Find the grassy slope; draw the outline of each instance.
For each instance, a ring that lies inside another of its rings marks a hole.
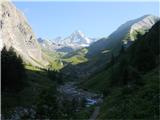
[[[133,119],[138,118],[136,119],[144,118],[148,118],[153,119],[153,115],[156,120],[158,118],[157,113],[158,115],[158,104],[159,84],[159,66],[151,71],[142,76],[142,78],[144,85],[141,87],[136,88],[138,89],[129,89],[123,86],[115,88],[111,88],[111,93],[105,98],[100,111],[99,119],[107,119],[105,118],[112,119],[118,119],[122,118],[127,119]],[[86,88],[97,93],[100,92],[102,93],[102,90],[106,87],[110,88],[108,81],[109,83],[110,70],[106,71],[103,71],[86,81],[81,83],[81,87],[86,89]]]
[[[97,92],[101,91],[106,84],[108,77],[108,71],[102,71],[102,72],[92,77],[87,80],[84,81],[86,82],[83,81],[80,86],[81,86],[81,87],[86,89],[86,88],[92,91]]]
[[[143,76],[143,78],[144,86],[143,86],[138,89],[133,91],[122,87],[114,89],[110,95],[104,100],[104,104],[102,105],[101,110],[99,117],[100,119],[109,118],[109,119],[112,118],[116,119],[120,118],[129,119],[138,119],[142,118],[153,119],[158,119],[158,116],[156,116],[158,113],[158,98],[159,88],[158,90],[159,84],[159,79],[158,68],[157,68],[149,72]],[[124,89],[127,92],[125,93],[124,94]]]
[[[85,62],[87,62],[87,58],[85,56],[86,52],[87,54],[87,49],[83,48],[79,50],[77,50],[75,51],[66,56],[65,57],[65,53],[53,51],[49,51],[43,50],[43,51],[45,55],[45,57],[49,62],[53,69],[54,68],[55,70],[59,70],[61,69],[65,66],[64,63],[67,64],[67,63],[71,63],[73,65],[79,64]]]
[[[49,79],[46,72],[37,68],[30,66],[26,66],[27,74],[28,77],[25,79],[26,85],[23,90],[22,90],[18,93],[14,94],[2,93],[2,113],[7,113],[8,115],[8,111],[14,109],[15,107],[22,106],[32,106],[30,105],[34,104],[36,98],[40,91],[44,89],[50,87],[55,83]]]
[[[82,48],[82,49],[77,50],[71,53],[62,59],[64,62],[70,63],[74,65],[79,64],[85,62],[89,61],[88,60],[85,56],[88,51],[86,48]]]
[[[159,100],[158,96],[159,94],[159,67],[155,66],[151,70],[151,67],[145,74],[141,74],[142,78],[143,85],[132,85],[129,87],[124,85],[113,87],[111,87],[109,81],[112,81],[110,80],[111,70],[114,66],[114,70],[117,70],[117,63],[113,66],[109,68],[111,69],[101,71],[84,82],[80,85],[84,88],[98,92],[102,92],[103,88],[109,89],[109,90],[102,106],[99,118],[104,119],[104,118],[113,119],[123,119],[138,119],[142,118],[153,119],[158,119],[158,115],[159,111],[158,112]],[[150,63],[153,60],[152,57],[155,60],[156,57],[151,55],[154,53],[154,55],[159,55],[158,51],[159,45],[158,43],[159,39],[157,35],[158,35],[158,28],[159,23],[156,24],[146,35],[138,39],[136,43],[132,45],[128,51],[126,56],[120,56],[131,61],[128,62],[133,63],[135,63],[135,60],[140,59],[141,61],[142,62],[138,61],[145,66],[142,67],[148,68],[146,67],[155,65]],[[149,48],[146,50],[152,50],[152,52],[148,51],[146,55],[144,51],[143,51],[145,47]],[[135,66],[134,67],[141,65],[137,62]],[[148,64],[144,64],[147,60]],[[138,53],[135,52],[138,51]],[[149,59],[146,58],[151,58]]]
[[[74,65],[85,62],[87,62],[87,58],[83,57],[85,56],[78,55],[74,55],[76,56],[73,56],[69,58],[64,59],[62,60],[68,63],[70,63]]]
[[[49,51],[43,50],[44,53],[46,58],[49,62],[52,67],[56,70],[59,70],[64,67],[62,61],[61,63],[61,58],[64,54],[59,52]]]

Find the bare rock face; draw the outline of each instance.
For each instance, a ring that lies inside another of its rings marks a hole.
[[[0,5],[0,38],[2,41],[2,43],[1,50],[3,46],[6,46],[8,48],[13,47],[17,53],[21,56],[26,63],[29,63],[35,66],[39,66],[40,67],[44,66],[48,64],[48,62],[44,60],[40,47],[34,34],[31,27],[29,25],[23,13],[18,10],[11,2],[7,1],[2,2],[1,0]]]
[[[145,16],[144,17],[144,18],[138,22],[132,25],[130,30],[130,34],[134,34],[135,31],[143,32],[141,33],[144,34],[146,30],[147,31],[160,19],[158,17],[151,15],[147,15]],[[134,36],[129,36],[132,38],[129,38],[133,41],[135,39]]]
[[[137,19],[130,21],[131,25],[130,24],[130,28],[123,41],[126,45],[129,41],[134,41],[138,38],[137,37],[138,34],[143,35],[147,32],[148,32],[148,31],[154,24],[160,20],[160,18],[156,16],[152,15],[147,15],[143,16]]]

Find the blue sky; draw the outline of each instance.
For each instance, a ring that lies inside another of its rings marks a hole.
[[[106,37],[120,26],[120,25],[129,20],[137,18],[147,14],[152,14],[157,16],[159,15],[158,10],[158,3],[156,2],[100,2],[96,1],[98,2],[14,2],[14,3],[17,7],[18,8],[23,11],[27,18],[29,23],[32,27],[37,37],[48,38],[46,39],[51,39],[55,38],[59,36],[65,37],[69,36],[72,32],[76,30],[80,30],[86,34],[89,37],[95,38]]]

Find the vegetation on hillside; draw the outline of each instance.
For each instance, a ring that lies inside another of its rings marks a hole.
[[[63,119],[80,119],[89,118],[90,114],[91,114],[92,110],[91,108],[86,108],[85,106],[85,102],[82,98],[82,100],[74,99],[71,101],[64,98],[62,94],[60,94],[57,90],[57,85],[61,84],[63,83],[62,79],[62,75],[60,72],[56,71],[52,68],[44,69],[28,65],[24,65],[22,59],[16,55],[16,54],[12,48],[10,48],[7,52],[6,48],[3,48],[2,52],[2,108],[2,112],[3,118],[8,119]]]
[[[97,102],[98,108],[101,104],[101,111],[100,109],[99,119],[159,119],[159,65],[159,40],[160,42],[159,35],[160,20],[146,33],[146,31],[142,29],[135,31],[131,34],[128,33],[131,25],[124,27],[122,26],[115,32],[108,37],[94,43],[89,47],[78,50],[66,55],[62,52],[54,52],[43,50],[44,56],[50,63],[46,69],[24,64],[23,60],[16,53],[13,48],[7,49],[4,47],[1,52],[2,72],[2,116],[6,119],[67,119],[71,120],[76,119],[88,119],[93,111],[93,108],[86,106],[88,95],[81,95],[79,91],[75,91],[74,89],[68,89],[64,91],[72,91],[76,95],[80,95],[75,97],[70,94],[67,94],[68,98],[65,98],[66,94],[56,87],[69,80],[77,80],[87,78],[81,82],[81,87],[85,90],[90,90],[101,94],[104,100],[102,104]],[[124,45],[122,41],[124,38],[127,42],[130,41],[128,45]],[[136,39],[133,43],[130,38]],[[40,64],[37,59],[33,61]],[[66,66],[66,69],[61,69]],[[106,66],[102,66],[106,63]]]
[[[111,61],[107,65],[105,69],[99,73],[93,76],[88,80],[82,83],[82,88],[87,88],[94,91],[103,93],[104,97],[104,103],[103,103],[99,117],[101,119],[158,119],[159,115],[159,107],[158,109],[159,103],[159,97],[158,99],[159,91],[159,52],[159,28],[160,22],[157,22],[145,35],[141,36],[137,36],[137,40],[128,48],[124,49],[122,48],[118,56],[111,55]]]
[[[2,92],[14,92],[18,91],[23,88],[24,84],[24,81],[23,81],[26,76],[26,72],[24,67],[23,62],[20,56],[17,56],[17,55],[13,48],[11,48],[8,50],[4,47],[1,52],[1,57],[2,73],[2,77],[1,81],[2,85]]]
[[[85,106],[85,102],[82,98],[82,100],[79,100],[74,98],[71,100],[69,100],[65,98],[59,93],[58,93],[55,88],[57,87],[51,87],[53,88],[45,89],[39,94],[39,95],[37,99],[36,106],[36,119],[84,119],[89,118],[89,116],[92,111],[91,110],[93,109],[89,108],[86,108]]]
[[[79,49],[70,53],[65,56],[64,56],[62,60],[67,63],[71,63],[72,65],[76,65],[82,63],[89,61],[88,60],[85,55],[87,54],[88,50],[87,48],[81,48],[83,49]]]

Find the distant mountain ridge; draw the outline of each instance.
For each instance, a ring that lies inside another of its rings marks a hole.
[[[103,38],[94,43],[90,46],[89,47],[89,51],[88,55],[90,56],[91,54],[91,57],[93,52],[95,56],[96,53],[101,53],[102,51],[107,49],[110,50],[114,50],[114,52],[119,45],[119,49],[120,48],[122,44],[126,44],[127,46],[127,42],[129,44],[135,40],[138,34],[140,34],[142,35],[150,29],[159,19],[160,18],[152,15],[145,15],[141,17],[133,20],[131,20],[125,23],[118,27],[116,31],[115,31],[106,38]],[[118,49],[117,50],[118,52]]]
[[[84,33],[79,30],[77,30],[67,37],[63,39],[62,37],[58,37],[54,39],[50,40],[42,39],[44,38],[39,38],[38,41],[31,27],[28,23],[27,20],[22,12],[17,9],[16,8],[11,2],[7,1],[3,2],[0,2],[1,11],[0,12],[0,29],[2,44],[8,48],[13,47],[18,54],[22,57],[25,62],[31,64],[35,66],[46,66],[49,64],[47,59],[46,61],[47,51],[44,53],[42,49],[45,49],[50,51],[63,52],[71,52],[69,53],[76,51],[74,54],[69,54],[74,56],[77,53],[81,53],[78,58],[82,58],[80,55],[87,58],[88,62],[84,66],[85,66],[85,70],[90,70],[92,65],[92,71],[96,71],[94,70],[94,66],[96,70],[98,67],[94,65],[96,64],[99,66],[103,66],[110,58],[111,53],[115,55],[115,57],[118,53],[122,45],[128,46],[133,43],[132,42],[136,40],[136,39],[139,34],[142,35],[146,33],[159,19],[160,18],[152,15],[146,15],[136,19],[132,20],[129,21],[123,24],[115,31],[110,35],[106,38],[99,39],[87,37]],[[83,64],[81,64],[79,68],[83,69]],[[86,52],[82,52],[84,47]],[[80,52],[78,52],[79,49]]]
[[[64,72],[68,72],[67,74],[72,74],[72,71],[74,71],[74,77],[77,77],[81,79],[82,76],[79,75],[83,74],[83,77],[86,77],[92,74],[96,71],[98,71],[104,68],[109,60],[111,59],[112,54],[116,57],[119,53],[122,46],[127,47],[129,47],[136,39],[138,35],[142,36],[143,35],[150,30],[150,29],[154,24],[158,22],[159,19],[160,18],[152,15],[146,15],[139,18],[132,20],[129,21],[123,24],[115,31],[107,37],[105,38],[100,39],[93,43],[88,47],[86,47],[87,51],[83,56],[85,56],[86,59],[88,59],[87,63],[82,63],[76,66],[69,66],[67,69],[67,66],[64,70]],[[69,57],[71,57],[76,56],[73,54],[74,55]],[[70,70],[71,73],[69,73]]]
[[[38,40],[42,47],[42,48],[52,50],[67,52],[71,52],[71,51],[79,49],[84,47],[88,47],[91,43],[95,42],[98,39],[93,38],[95,39],[88,38],[84,33],[79,30],[74,31],[70,36],[69,36],[63,39],[62,37],[58,37],[54,39],[50,40],[42,39],[44,38],[39,38]]]

